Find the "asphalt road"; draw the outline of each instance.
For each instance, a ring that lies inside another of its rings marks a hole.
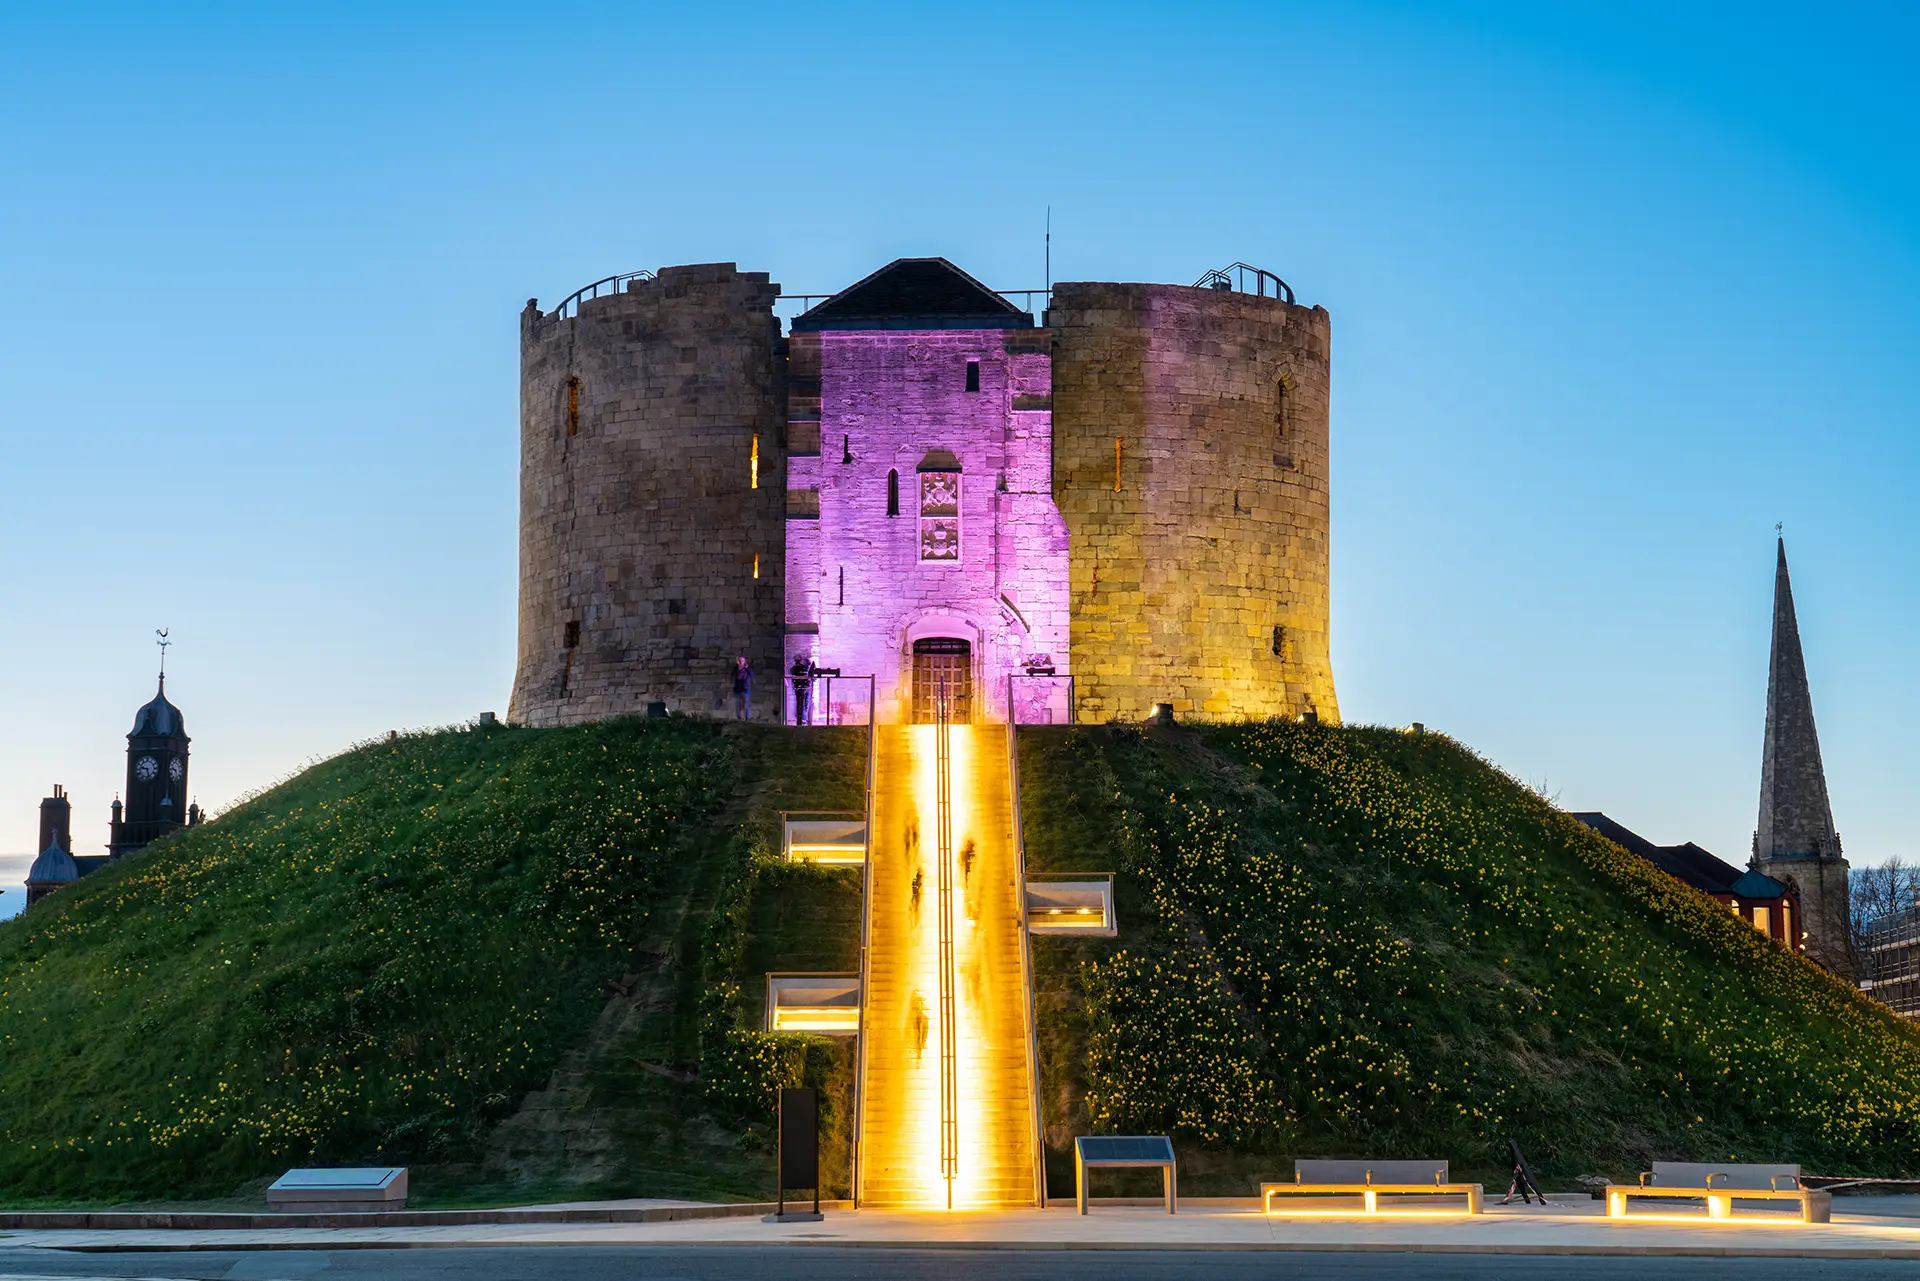
[[[304,1281],[308,1278],[491,1281],[870,1281],[1098,1281],[1175,1278],[1185,1281],[1249,1281],[1253,1278],[1322,1281],[1416,1278],[1427,1281],[1517,1281],[1544,1277],[1556,1281],[1794,1281],[1912,1279],[1920,1266],[1910,1261],[1820,1261],[1796,1259],[1626,1258],[1563,1256],[1065,1251],[894,1250],[815,1248],[457,1248],[390,1250],[122,1253],[98,1254],[12,1249],[0,1245],[0,1281],[49,1278],[124,1281]]]

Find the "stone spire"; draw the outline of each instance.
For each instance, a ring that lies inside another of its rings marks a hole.
[[[1833,822],[1782,538],[1778,543],[1770,667],[1758,823],[1754,839],[1753,868],[1789,884],[1798,895],[1808,953],[1830,969],[1849,974],[1847,866]]]
[[[1833,823],[1791,589],[1783,538],[1778,544],[1771,654],[1759,813],[1754,852],[1757,859],[1839,856],[1840,847]]]

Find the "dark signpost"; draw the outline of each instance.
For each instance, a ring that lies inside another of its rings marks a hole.
[[[773,1222],[818,1222],[823,1218],[819,1208],[819,1111],[818,1090],[810,1088],[782,1088],[779,1093],[779,1115],[777,1169],[778,1202],[776,1213],[767,1220]],[[813,1210],[788,1212],[784,1206],[788,1190],[811,1189],[813,1194]]]

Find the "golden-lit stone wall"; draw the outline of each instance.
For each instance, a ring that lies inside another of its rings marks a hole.
[[[1337,722],[1338,708],[1329,657],[1329,316],[1326,310],[1230,291],[1135,283],[1064,283],[1055,287],[1048,319],[1053,332],[1053,495],[1070,533],[1071,658],[1085,719],[1139,718],[1155,703],[1170,702],[1178,716],[1205,719],[1313,714]]]

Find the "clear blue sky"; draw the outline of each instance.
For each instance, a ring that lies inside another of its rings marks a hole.
[[[1911,5],[1382,4],[649,7],[648,5],[11,5],[0,12],[0,611],[0,854],[27,854],[47,786],[69,785],[83,853],[102,845],[132,712],[153,690],[153,627],[173,629],[170,687],[193,732],[195,794],[213,807],[387,728],[456,722],[507,703],[514,643],[517,310],[618,270],[731,259],[804,293],[839,288],[898,254],[945,254],[1000,288],[1038,284],[1044,207],[1053,206],[1055,278],[1187,281],[1238,258],[1270,267],[1334,315],[1334,658],[1349,720],[1430,723],[1576,807],[1603,808],[1650,836],[1745,859],[1756,807],[1774,521],[1785,520],[1838,825],[1856,862],[1914,853],[1909,798],[1920,771],[1920,574],[1920,380],[1920,118]]]

